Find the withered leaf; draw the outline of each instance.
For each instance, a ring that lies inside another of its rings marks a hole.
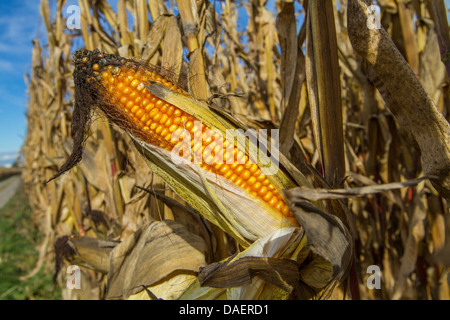
[[[89,237],[74,238],[64,237],[57,238],[55,245],[55,252],[57,256],[57,263],[60,263],[60,259],[63,258],[72,263],[81,266],[106,274],[108,273],[110,265],[109,256],[112,249],[118,243],[113,241],[107,241]]]
[[[290,293],[299,280],[299,266],[297,262],[287,259],[260,257],[243,257],[230,263],[229,260],[225,262],[215,263],[202,268],[199,273],[198,278],[201,286],[206,286],[218,288],[225,288],[245,286],[251,283],[254,277],[258,277],[269,283],[273,284]]]
[[[352,246],[351,237],[348,230],[340,219],[314,206],[309,202],[300,198],[293,191],[289,190],[285,192],[287,198],[290,203],[295,216],[305,230],[308,242],[308,246],[312,251],[325,259],[332,265],[333,269],[332,279],[341,277],[346,272],[351,260]]]
[[[143,290],[142,285],[149,286],[169,276],[175,272],[196,273],[200,267],[206,264],[205,259],[206,245],[203,239],[188,232],[184,226],[176,222],[167,220],[159,222],[151,222],[139,230],[117,246],[111,253],[111,267],[108,276],[108,288],[106,298],[125,298]]]
[[[315,188],[299,187],[289,190],[289,193],[296,197],[301,198],[312,201],[315,201],[328,199],[346,199],[346,198],[362,196],[386,191],[398,189],[410,186],[414,186],[423,180],[429,177],[422,177],[420,178],[411,180],[403,182],[397,182],[385,184],[365,186],[363,187],[344,189],[329,189]]]

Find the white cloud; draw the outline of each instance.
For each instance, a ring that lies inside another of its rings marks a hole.
[[[11,167],[12,164],[16,161],[18,156],[18,152],[17,151],[15,152],[0,152],[0,166],[3,167]]]
[[[31,46],[31,40],[37,36],[36,29],[39,24],[39,1],[26,1],[22,2],[18,2],[14,3],[14,14],[0,13],[0,30],[3,30],[0,34],[0,52],[5,53],[9,53],[30,54]]]
[[[6,153],[0,154],[0,162],[6,162],[11,160],[15,160],[17,157],[17,152],[12,152],[10,153]]]

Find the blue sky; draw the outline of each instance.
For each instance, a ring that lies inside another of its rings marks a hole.
[[[27,104],[26,87],[24,79],[24,74],[29,72],[30,68],[32,40],[39,36],[39,29],[43,30],[43,26],[39,27],[39,1],[34,0],[12,1],[0,0],[0,112],[0,163],[10,158],[9,153],[16,153],[23,144],[23,140],[26,134],[26,120],[25,116]]]
[[[21,0],[17,1],[5,0],[0,0],[0,116],[0,166],[16,158],[17,153],[23,144],[26,133],[26,120],[27,98],[26,85],[24,79],[24,74],[29,73],[31,66],[31,58],[32,40],[38,38],[45,42],[45,27],[39,13],[40,0]],[[111,6],[115,11],[117,7],[117,0],[110,0]],[[79,2],[75,0],[67,0],[65,7]],[[450,0],[445,0],[446,7],[450,8]],[[273,5],[274,1],[270,0],[268,5],[269,9]],[[215,3],[217,9],[221,6],[221,1]],[[50,0],[51,9],[54,9],[54,1]],[[240,12],[244,13],[245,9]]]

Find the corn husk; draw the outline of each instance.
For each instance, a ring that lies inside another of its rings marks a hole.
[[[236,262],[245,257],[283,258],[296,260],[299,254],[306,246],[306,239],[301,229],[289,227],[276,230],[264,237],[257,240],[244,251],[235,256],[227,265],[231,265]],[[194,282],[180,297],[180,299],[186,299],[205,300],[223,298],[234,300],[271,299],[286,299],[290,293],[278,288],[275,291],[272,285],[267,285],[263,280],[256,277],[252,279],[251,283],[244,286],[224,289],[224,288],[201,287],[198,281]]]

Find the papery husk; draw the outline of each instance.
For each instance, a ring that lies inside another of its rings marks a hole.
[[[276,230],[264,237],[259,239],[246,249],[238,254],[229,261],[228,264],[235,262],[244,257],[265,257],[280,258],[296,260],[302,250],[306,248],[306,238],[304,233],[301,228],[291,227]],[[240,287],[224,288],[202,287],[197,279],[179,298],[181,300],[217,300],[221,299],[234,300],[276,299],[282,300],[288,298],[290,293],[271,285],[259,278],[255,277],[251,284],[245,285]]]
[[[223,271],[218,279],[214,281],[215,287],[204,286],[201,279],[204,275],[199,275],[199,280],[195,281],[178,299],[184,300],[286,300],[291,298],[294,293],[308,299],[324,299],[333,298],[332,294],[337,282],[331,263],[320,256],[315,256],[307,261],[306,257],[311,256],[307,243],[306,235],[301,228],[289,227],[287,228],[279,229],[256,241],[247,249],[226,261],[216,264],[217,266],[210,271],[209,277],[215,277],[215,268],[219,269],[223,266],[229,270]],[[245,268],[240,268],[240,274],[233,269],[233,265],[247,259],[260,260],[262,265],[269,259],[276,259],[280,264],[289,262],[298,266],[298,270],[287,270],[279,269],[272,272],[271,276],[257,274],[252,270],[247,270],[251,276],[251,283],[242,274]],[[240,279],[243,285],[228,286],[231,281],[236,284]]]
[[[163,281],[158,283],[151,286],[146,287],[146,289],[139,292],[128,297],[128,300],[153,300],[157,299],[162,300],[173,300],[178,298],[192,283],[196,281],[197,277],[191,274],[178,274]]]
[[[192,233],[184,226],[177,222],[169,220],[151,222],[139,229],[124,241],[114,247],[110,254],[109,262],[108,283],[106,299],[176,299],[196,278],[196,272],[198,268],[206,265],[207,246],[205,240]]]

